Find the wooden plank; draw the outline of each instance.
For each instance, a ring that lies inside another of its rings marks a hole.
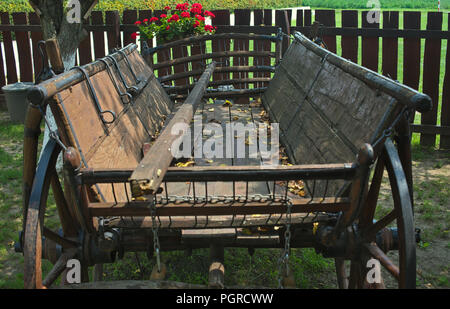
[[[398,62],[398,38],[383,38],[382,45],[382,71],[383,75],[387,76],[393,79],[393,80],[397,80]],[[398,11],[383,11],[383,29],[398,29],[399,23],[399,15]]]
[[[420,52],[421,44],[420,39],[416,38],[404,38],[403,71],[403,84],[404,84],[414,89],[418,90],[419,86],[420,70]],[[414,12],[404,11],[404,20],[403,29],[420,29],[421,19],[421,12]]]
[[[450,48],[447,48],[446,55],[446,63],[444,80],[443,85],[442,103],[441,114],[441,126],[450,126]],[[450,136],[441,136],[439,148],[442,149],[450,149]],[[450,24],[450,19],[449,19],[449,26]],[[450,17],[450,12],[448,16]]]
[[[137,11],[135,10],[124,10],[123,15],[123,19],[122,19],[124,24],[134,24],[137,20]],[[136,43],[136,39],[133,39],[130,35],[136,31],[123,31],[123,46],[126,46],[131,43]]]
[[[445,137],[446,137],[450,136],[450,126],[446,126],[426,125],[417,125],[411,124],[411,129],[413,132],[425,134],[437,134],[441,135],[441,139]]]
[[[163,49],[165,50],[161,50],[157,51],[157,61],[158,63],[166,61],[172,59],[171,54],[171,50],[169,49]],[[172,68],[170,67],[168,68],[164,68],[157,71],[157,74],[158,78],[169,75],[173,74],[172,72]],[[160,18],[161,14],[165,14],[168,13],[164,10],[155,10],[154,12],[154,16],[158,18]],[[168,85],[170,85],[174,84],[171,82],[164,83]]]
[[[315,17],[316,21],[318,21],[326,27],[335,27],[336,25],[336,21],[335,10],[316,10],[315,13],[316,13]],[[334,36],[323,36],[323,40],[325,43],[327,47],[327,49],[334,53],[336,53],[336,37]]]
[[[117,11],[106,11],[105,16],[105,24],[113,27],[113,30],[107,32],[108,48],[108,55],[112,49],[121,47],[120,32],[119,25],[120,27],[120,19],[119,12]]]
[[[370,37],[362,37],[362,65],[378,73],[379,46],[379,39]],[[362,11],[362,28],[380,28],[380,22],[369,23],[368,16],[370,13],[370,11]]]
[[[6,86],[6,77],[4,65],[4,61],[3,52],[2,48],[0,48],[0,107],[3,107],[3,93],[1,89],[5,84]]]
[[[11,31],[3,31],[2,34],[5,53],[6,65],[6,83],[8,84],[17,83],[18,79],[16,67],[16,63],[13,46],[12,40]],[[7,12],[0,12],[0,20],[3,25],[10,25],[9,13]]]
[[[296,21],[296,25],[297,27],[301,27],[304,26],[304,10],[302,9],[303,10],[298,9],[297,12]]]
[[[20,77],[21,82],[33,82],[32,58],[31,53],[30,37],[28,32],[20,31],[15,31],[16,40],[19,63]],[[17,25],[27,25],[27,17],[26,13],[12,13],[13,22]]]
[[[268,26],[272,26],[272,10],[265,9],[263,18],[264,25]],[[264,41],[262,50],[267,51],[271,51],[272,43],[268,41]],[[272,59],[269,57],[264,57],[263,60],[263,65],[272,65]],[[270,72],[264,72],[261,76],[263,77],[270,78],[271,76]],[[262,87],[267,87],[268,83],[266,82],[261,84]]]
[[[78,50],[79,56],[80,65],[84,65],[92,62],[92,56],[91,41],[90,37],[91,33],[89,30],[86,38],[80,42]],[[84,20],[83,23],[85,24],[89,24],[91,18],[87,19],[89,20]]]
[[[172,59],[177,59],[187,57],[188,55],[187,45],[179,45],[172,48]],[[187,63],[185,63],[183,64],[174,65],[173,68],[174,74],[186,72],[190,71]],[[189,79],[190,78],[186,77],[185,78],[175,79],[174,82],[175,86],[189,85]]]
[[[304,10],[304,26],[311,26],[312,22],[312,14],[311,10]]]
[[[35,77],[41,72],[43,63],[42,64],[42,59],[40,53],[39,53],[37,45],[39,41],[43,40],[43,37],[42,32],[31,32],[32,47],[33,53],[34,74],[34,78]],[[32,25],[40,25],[40,19],[39,17],[36,13],[32,12],[34,13],[29,13],[28,17],[29,19],[29,23]]]
[[[255,9],[254,11],[253,9],[254,21],[254,26],[263,26],[264,24],[264,10],[260,9]],[[264,50],[264,41],[257,40],[253,40],[253,50],[256,51],[260,51]],[[253,57],[253,64],[256,65],[264,65],[265,60],[264,57]],[[258,72],[257,72],[252,75],[255,77],[262,77],[264,73]],[[254,87],[262,87],[263,83],[256,83],[255,82]]]
[[[439,102],[439,86],[441,51],[441,39],[426,39],[425,44],[424,62],[423,71],[423,92],[431,97],[433,104],[431,111],[423,114],[421,118],[421,124],[428,125],[437,125],[437,118]],[[427,30],[441,30],[442,28],[443,17],[442,12],[428,12],[427,25]],[[436,142],[436,134],[421,134],[420,139],[421,146],[434,147]]]
[[[95,59],[97,59],[105,57],[105,46],[104,31],[93,31],[94,53]],[[91,14],[92,21],[92,25],[102,25],[104,24],[103,17],[103,12],[99,11],[93,11]]]
[[[291,18],[292,11],[290,10],[276,10],[275,13],[275,26],[282,28],[282,32],[289,35],[290,34]],[[282,48],[282,55],[286,51],[290,43],[288,38],[284,37],[283,39]]]
[[[342,57],[348,59],[354,63],[358,63],[358,37],[354,36],[342,36],[341,44],[342,50]],[[355,28],[358,27],[358,11],[354,10],[342,10],[342,27],[351,27]]]
[[[235,12],[235,25],[250,25],[250,16],[251,10],[245,9],[236,9]],[[234,39],[234,49],[239,51],[243,50],[248,51],[249,49],[249,40],[241,39]],[[233,66],[237,65],[240,66],[247,66],[249,62],[249,58],[244,56],[240,57],[233,57]],[[236,79],[248,78],[248,72],[233,72],[233,78]],[[241,84],[237,84],[236,87],[238,89],[244,89],[248,88],[248,83],[243,83]],[[240,103],[249,102],[247,101],[243,101],[239,99]]]
[[[230,14],[229,10],[214,10],[213,13],[216,17],[212,21],[212,26],[219,26],[223,25],[230,26]],[[230,39],[214,39],[211,43],[212,48],[212,52],[216,52],[229,51],[230,49]],[[221,80],[225,80],[230,79],[230,73],[213,73],[213,81]],[[229,66],[231,65],[230,58],[221,58],[217,60],[218,62],[218,67]],[[223,63],[228,60],[228,64]]]

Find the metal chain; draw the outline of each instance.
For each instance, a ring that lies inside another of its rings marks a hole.
[[[162,271],[161,270],[160,250],[160,246],[158,232],[159,225],[156,222],[156,197],[155,195],[154,201],[151,206],[152,227],[154,251],[156,255],[156,263],[157,261],[158,272]]]
[[[283,273],[286,277],[289,272],[289,259],[290,247],[291,235],[291,231],[290,227],[291,227],[292,208],[292,204],[289,200],[286,205],[287,205],[286,218],[286,227],[284,235],[284,240],[285,244],[283,252],[278,261],[279,265],[278,272],[278,288],[283,288],[282,279],[283,281]]]

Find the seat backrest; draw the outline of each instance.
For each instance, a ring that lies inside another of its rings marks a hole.
[[[120,52],[111,55],[116,61],[127,86],[136,86],[136,81],[128,65],[124,55],[127,55],[128,61],[134,72],[144,86],[141,92],[134,96],[132,100],[128,101],[129,96],[120,96],[127,91],[111,58],[105,59],[110,67],[110,71],[106,70],[105,62],[97,61],[82,67],[88,72],[92,72],[96,67],[102,66],[100,70],[89,78],[97,97],[101,110],[114,112],[115,116],[113,123],[104,123],[89,88],[88,83],[85,78],[81,78],[79,82],[66,89],[59,91],[50,102],[62,141],[67,146],[72,146],[78,150],[82,159],[83,167],[99,169],[110,168],[135,168],[143,157],[142,148],[144,143],[150,142],[161,128],[165,119],[172,109],[173,103],[159,83],[151,70],[137,51],[136,45],[129,45]],[[126,198],[123,187],[113,189],[107,185],[99,185],[96,189],[104,199],[110,201],[114,200],[113,191],[118,199],[122,201]],[[74,76],[75,69],[58,76],[58,81],[64,80],[64,74],[68,77]],[[111,114],[105,113],[104,118],[108,121],[113,119]]]

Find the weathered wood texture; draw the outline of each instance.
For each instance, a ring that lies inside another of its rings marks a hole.
[[[59,93],[51,106],[61,133],[61,137],[64,143],[77,149],[82,155],[84,159],[83,165],[88,167],[109,168],[118,167],[135,168],[142,157],[142,147],[145,142],[150,142],[162,126],[164,120],[171,111],[173,104],[136,49],[132,54],[128,56],[135,72],[139,76],[148,80],[148,84],[136,99],[130,104],[124,105],[111,79],[106,70],[99,72],[90,78],[101,106],[103,110],[112,110],[116,115],[116,120],[111,124],[103,124],[99,116],[97,109],[84,80],[70,88]],[[114,191],[110,185],[98,185],[105,200],[114,201],[113,190],[118,201],[127,201],[124,186],[115,185]],[[126,81],[130,86],[135,83],[134,79],[124,60],[118,63]],[[119,86],[124,93],[125,90],[115,69],[111,66],[112,71]]]
[[[381,130],[389,124],[391,114],[398,111],[393,99],[389,95],[379,92],[338,67],[331,64],[298,42],[294,42],[288,49],[267,90],[262,97],[264,105],[271,115],[272,121],[280,123],[280,134],[290,156],[297,164],[352,162],[358,150],[366,142],[371,143],[375,141]],[[336,193],[337,187],[329,186],[328,191]],[[322,194],[319,189],[315,194]]]

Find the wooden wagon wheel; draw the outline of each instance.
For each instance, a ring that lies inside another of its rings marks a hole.
[[[412,204],[407,180],[396,147],[389,137],[385,143],[383,152],[378,159],[370,188],[368,194],[366,206],[359,219],[358,228],[360,235],[360,241],[356,247],[356,251],[348,266],[342,257],[335,260],[338,284],[339,288],[385,288],[384,280],[378,283],[368,283],[367,278],[368,269],[367,262],[372,258],[378,260],[381,266],[392,276],[396,279],[399,288],[416,288],[416,246]],[[389,178],[394,204],[394,209],[378,221],[373,221],[377,204],[384,168],[386,168]],[[397,266],[386,253],[391,249],[398,249],[398,260]],[[392,230],[386,227],[396,221],[398,237],[393,237]],[[394,239],[398,241],[398,245],[394,243]],[[376,240],[378,234],[378,245]]]
[[[37,165],[37,147],[42,117],[38,108],[29,108],[25,125],[24,154],[24,206],[23,237],[22,241],[24,257],[24,288],[42,288],[50,286],[66,268],[66,262],[77,254],[77,242],[66,237],[76,237],[78,230],[76,219],[71,216],[56,170],[56,162],[62,147],[52,138],[45,146],[38,164]],[[44,226],[45,211],[50,187],[51,186],[57,207],[62,229],[64,236],[61,236]],[[42,278],[42,264],[43,252],[55,264],[44,280]],[[62,254],[57,258],[55,247],[49,244],[59,244],[62,248]],[[82,266],[82,276],[87,269]],[[43,244],[43,235],[48,240]]]

